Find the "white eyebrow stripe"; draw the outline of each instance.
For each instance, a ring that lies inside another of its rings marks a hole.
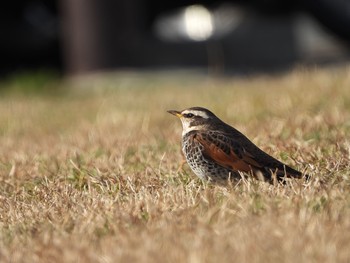
[[[209,117],[206,113],[206,112],[194,110],[187,110],[183,111],[183,114],[187,114],[191,113],[195,115],[196,116],[201,116],[203,118],[208,119]]]

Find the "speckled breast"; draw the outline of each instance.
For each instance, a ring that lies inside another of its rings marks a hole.
[[[186,158],[188,164],[195,174],[202,179],[217,181],[227,180],[228,176],[235,176],[232,171],[226,168],[219,165],[212,160],[208,158],[206,158],[203,154],[204,147],[199,143],[193,139],[194,134],[192,133],[183,136],[183,142],[182,149]]]

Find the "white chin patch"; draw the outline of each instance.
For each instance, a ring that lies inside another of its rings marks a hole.
[[[201,126],[192,126],[194,127],[189,127],[185,129],[184,127],[183,130],[182,135],[184,135],[194,130],[200,130]]]
[[[182,135],[184,135],[192,131],[196,130],[200,130],[204,127],[202,126],[190,126],[190,122],[186,121],[188,120],[183,120],[182,122],[183,128]]]

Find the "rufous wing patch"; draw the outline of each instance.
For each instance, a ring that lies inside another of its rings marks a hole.
[[[237,171],[248,172],[255,168],[262,168],[253,158],[253,156],[245,151],[244,150],[241,158],[237,156],[233,150],[228,154],[219,147],[213,143],[204,139],[200,136],[195,136],[194,139],[198,141],[204,148],[203,154],[216,162],[220,165],[231,169]]]

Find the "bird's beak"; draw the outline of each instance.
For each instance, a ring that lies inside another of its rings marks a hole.
[[[168,110],[167,112],[180,118],[184,115],[181,114],[181,112],[174,110]]]

